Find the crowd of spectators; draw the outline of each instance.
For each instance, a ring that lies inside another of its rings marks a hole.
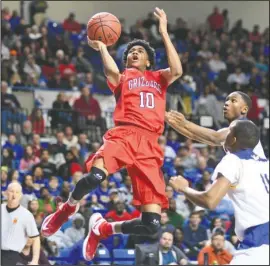
[[[1,201],[5,202],[7,185],[11,182],[21,182],[24,195],[21,203],[32,212],[39,228],[44,217],[56,210],[59,196],[65,201],[76,183],[82,177],[84,170],[84,160],[102,145],[102,141],[94,141],[83,129],[88,126],[100,127],[101,135],[105,132],[108,126],[102,112],[103,105],[100,101],[112,97],[102,73],[101,60],[98,53],[88,47],[85,38],[85,25],[77,22],[75,14],[71,13],[62,23],[47,21],[44,16],[47,6],[41,6],[42,12],[35,12],[35,17],[29,25],[14,10],[11,14],[7,7],[2,10],[1,73],[2,77],[1,88],[2,153],[1,158]],[[221,12],[216,7],[199,29],[190,29],[188,24],[180,17],[173,25],[168,25],[170,35],[179,53],[185,74],[168,88],[167,108],[178,109],[191,119],[202,116],[213,116],[213,128],[218,129],[226,124],[222,116],[222,104],[226,95],[235,90],[241,90],[250,94],[253,106],[248,117],[262,127],[264,118],[269,116],[269,107],[259,108],[259,99],[269,100],[268,92],[269,84],[269,27],[263,31],[257,24],[251,32],[245,29],[241,19],[231,26],[227,9]],[[228,264],[237,244],[234,229],[233,208],[226,196],[214,211],[198,208],[186,200],[183,194],[177,193],[168,185],[165,190],[169,200],[169,210],[162,212],[160,236],[146,237],[118,235],[101,242],[110,252],[114,248],[122,247],[135,249],[136,244],[148,243],[156,246],[160,237],[160,245],[170,245],[161,249],[164,263],[186,263],[185,259],[202,261],[202,249],[209,253],[211,263]],[[67,250],[72,263],[76,263],[75,258],[79,259],[78,250],[87,231],[87,222],[91,213],[98,211],[103,213],[108,221],[120,221],[140,217],[140,212],[131,205],[132,195],[131,180],[125,169],[112,175],[94,191],[83,199],[79,212],[54,235],[46,239],[42,239],[42,246],[47,256],[62,256]],[[165,162],[162,168],[166,182],[170,176],[180,174],[189,179],[191,186],[201,191],[206,189],[211,183],[211,173],[224,154],[221,148],[198,145],[184,138],[171,129],[166,128],[164,135],[160,137],[159,142],[164,151]],[[150,42],[156,49],[156,68],[166,67],[165,51],[159,34],[157,21],[151,13],[144,19],[138,19],[130,29],[126,28],[125,19],[121,19],[122,33],[119,41],[108,49],[121,69],[121,59],[127,42],[135,38],[141,38]],[[22,111],[23,107],[13,92],[23,87],[57,89],[59,93],[48,114],[51,118],[49,131],[42,110],[37,105],[29,115]],[[81,95],[71,106],[64,91],[80,91]],[[185,255],[178,260],[178,249]],[[174,245],[172,254],[167,252]],[[268,145],[265,141],[266,152]]]

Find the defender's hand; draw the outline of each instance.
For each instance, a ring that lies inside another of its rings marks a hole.
[[[159,9],[157,6],[155,9],[154,15],[159,19],[159,30],[160,34],[165,33],[167,33],[167,18],[166,14],[163,9]]]
[[[189,182],[183,177],[179,175],[180,176],[175,176],[170,178],[169,183],[170,187],[171,185],[175,191],[180,192],[184,192],[184,191],[188,186],[189,188]]]
[[[91,40],[87,37],[88,45],[92,48],[97,51],[100,51],[103,46],[107,47],[106,46],[103,42],[99,41]]]
[[[165,115],[165,121],[171,125],[174,126],[176,126],[186,121],[186,120],[185,116],[181,113],[176,111],[169,111],[171,112],[166,112]]]

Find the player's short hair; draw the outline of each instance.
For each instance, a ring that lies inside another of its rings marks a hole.
[[[252,105],[252,101],[250,97],[245,93],[241,91],[236,91],[237,94],[239,94],[247,105],[249,110],[251,109]]]
[[[154,48],[151,47],[149,43],[144,40],[138,39],[134,39],[133,41],[129,42],[123,54],[123,62],[124,66],[126,65],[128,53],[131,48],[135,46],[142,46],[146,51],[147,52],[150,64],[150,66],[146,68],[149,70],[154,68],[155,64],[155,52]]]
[[[258,144],[260,137],[260,133],[259,129],[252,121],[248,120],[237,120],[234,129],[234,134],[236,138],[238,143],[240,144],[241,148],[245,149],[252,148],[252,149]]]

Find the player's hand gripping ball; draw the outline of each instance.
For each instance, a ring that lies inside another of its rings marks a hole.
[[[89,39],[90,41],[99,41],[103,43],[107,46],[111,46],[117,42],[121,34],[121,24],[118,19],[118,18],[111,14],[106,12],[96,13],[93,17],[92,16],[88,22],[87,26],[87,30],[88,42],[91,47],[97,50],[100,48],[98,44],[89,43]],[[93,45],[94,47],[91,46]]]

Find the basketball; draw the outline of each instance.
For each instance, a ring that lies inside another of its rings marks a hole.
[[[96,40],[101,41],[108,46],[110,46],[116,43],[120,36],[121,32],[121,25],[117,17],[107,12],[101,12],[96,14],[88,21],[87,28],[87,34],[89,39],[92,40]]]

